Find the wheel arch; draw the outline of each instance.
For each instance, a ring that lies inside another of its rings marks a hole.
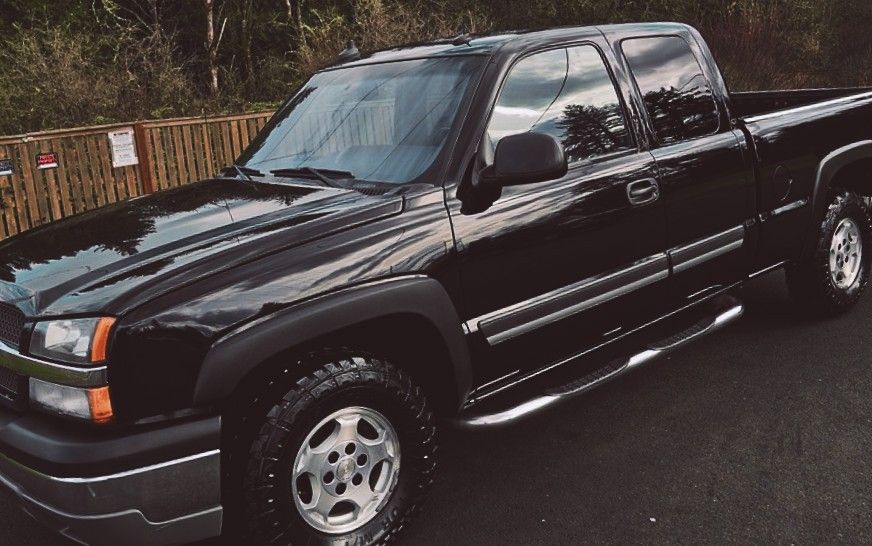
[[[287,363],[285,357],[302,351],[347,345],[392,359],[418,381],[439,412],[456,412],[465,401],[471,389],[472,373],[469,352],[458,314],[442,284],[429,277],[416,275],[391,278],[341,290],[290,307],[237,329],[213,344],[204,361],[195,387],[194,405],[209,405],[230,399],[239,386],[273,362]]]
[[[812,198],[812,206],[813,216],[812,229],[817,230],[817,220],[822,217],[828,204],[827,197],[831,189],[840,188],[852,191],[865,196],[872,196],[872,176],[863,177],[862,173],[867,167],[872,174],[872,140],[866,140],[844,146],[828,154],[820,163],[817,172]],[[806,253],[811,249],[805,248]]]

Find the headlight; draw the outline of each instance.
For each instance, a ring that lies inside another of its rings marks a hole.
[[[34,330],[30,345],[30,353],[33,355],[72,364],[90,364],[103,362],[106,358],[109,335],[115,319],[110,317],[96,318],[70,319],[38,322]]]

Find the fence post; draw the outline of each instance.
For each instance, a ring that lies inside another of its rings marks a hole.
[[[152,174],[152,160],[146,140],[147,136],[145,128],[142,122],[138,122],[134,124],[134,136],[137,156],[139,161],[139,169],[142,182],[143,194],[150,194],[154,192],[154,186]]]

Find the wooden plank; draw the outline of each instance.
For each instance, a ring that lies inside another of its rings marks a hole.
[[[41,224],[40,213],[36,198],[36,187],[34,177],[36,170],[35,163],[36,159],[35,148],[29,143],[23,142],[20,146],[20,152],[22,160],[22,165],[24,196],[27,203],[27,207],[29,219],[28,224],[28,228],[35,227]]]
[[[13,191],[11,185],[11,176],[0,176],[0,207],[2,207],[2,233],[2,237],[5,238],[15,234],[17,230],[16,220],[14,214],[14,202]],[[8,158],[4,149],[0,146],[0,158],[4,159]]]
[[[166,187],[167,173],[165,159],[166,152],[162,140],[162,131],[159,127],[148,130],[153,146],[155,158],[155,162],[157,173],[157,178],[153,187],[153,190],[157,191]]]
[[[199,179],[196,166],[194,148],[192,143],[191,130],[190,125],[180,127],[184,149],[185,163],[188,174],[188,183],[193,182]]]
[[[95,135],[93,138],[97,147],[101,169],[103,173],[106,193],[107,203],[116,203],[119,199],[119,193],[117,173],[112,164],[107,133],[102,135]]]
[[[248,120],[240,120],[238,123],[239,129],[239,133],[240,155],[247,148],[250,141],[249,131],[248,126]]]
[[[239,125],[240,123],[237,119],[232,121],[228,122],[228,130],[230,131],[231,139],[231,145],[233,153],[233,159],[230,161],[235,163],[236,158],[241,154],[241,150],[239,134]]]
[[[73,193],[78,205],[79,212],[94,208],[96,204],[93,186],[93,178],[90,171],[85,150],[84,142],[82,138],[72,139],[72,144],[78,176],[77,184],[73,188]]]
[[[204,146],[202,131],[199,123],[191,126],[190,129],[192,145],[192,154],[195,161],[197,179],[202,180],[208,177],[207,170],[207,162],[205,154],[205,144]]]
[[[168,158],[170,164],[174,165],[176,168],[177,175],[172,182],[174,186],[182,185],[188,181],[188,175],[183,159],[184,151],[181,138],[181,126],[174,126],[168,129],[171,132],[174,145],[174,152],[172,156]]]
[[[129,167],[128,178],[129,198],[132,198],[140,196],[144,194],[142,187],[141,172],[137,167]]]
[[[219,169],[233,162],[232,144],[230,138],[230,131],[227,123],[224,122],[217,125],[220,129],[222,145],[220,149],[223,150],[223,154],[220,158],[218,163],[219,165]]]
[[[202,116],[197,116],[193,117],[172,118],[161,120],[155,120],[143,122],[145,128],[168,127],[183,125],[189,125],[204,119]],[[252,113],[210,117],[209,118],[210,123],[220,123],[232,120],[257,119],[263,119],[267,120],[272,116],[274,112],[256,112]]]
[[[165,189],[177,186],[178,184],[179,175],[175,159],[176,153],[172,135],[171,133],[172,127],[161,130],[164,146],[165,155],[163,159],[167,170],[167,177],[165,186],[161,189]]]
[[[213,150],[210,127],[208,123],[203,123],[201,131],[204,143],[204,154],[206,169],[204,178],[212,177],[215,173],[216,168],[215,165],[215,159],[213,154]]]
[[[13,152],[15,156],[18,169],[13,177],[13,188],[15,200],[15,214],[19,232],[29,229],[30,225],[26,200],[25,188],[26,184],[25,180],[24,163],[28,159],[21,154],[27,150],[19,143],[12,148]]]
[[[108,201],[106,193],[106,185],[100,164],[98,148],[93,138],[85,138],[83,144],[86,151],[88,164],[90,168],[92,178],[92,182],[96,200],[96,206],[99,207],[106,205]]]
[[[137,155],[140,164],[135,168],[139,172],[139,177],[144,193],[152,193],[154,189],[152,174],[152,151],[146,131],[141,122],[134,125],[134,136]],[[137,193],[135,185],[131,188],[130,179],[128,176],[128,194],[132,197]]]
[[[3,213],[5,236],[10,236],[15,234],[19,231],[18,226],[18,221],[16,215],[16,199],[14,186],[20,170],[18,158],[15,153],[15,147],[11,145],[0,145],[0,159],[10,159],[13,163],[13,174],[0,177],[0,197],[2,197]]]
[[[74,211],[71,195],[69,181],[69,173],[74,165],[72,162],[72,157],[66,152],[69,148],[68,144],[70,139],[65,138],[56,140],[56,146],[62,159],[59,164],[57,175],[59,188],[62,213],[64,217],[72,215]]]

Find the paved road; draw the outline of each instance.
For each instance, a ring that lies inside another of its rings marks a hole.
[[[727,330],[551,412],[505,431],[475,434],[444,433],[440,479],[422,517],[411,527],[404,543],[419,545],[471,544],[475,545],[693,543],[872,544],[872,341],[872,294],[847,316],[824,322],[806,321],[789,303],[778,273],[755,282],[746,289],[747,316]],[[0,543],[27,546],[68,544],[42,531],[7,503],[0,505]]]

